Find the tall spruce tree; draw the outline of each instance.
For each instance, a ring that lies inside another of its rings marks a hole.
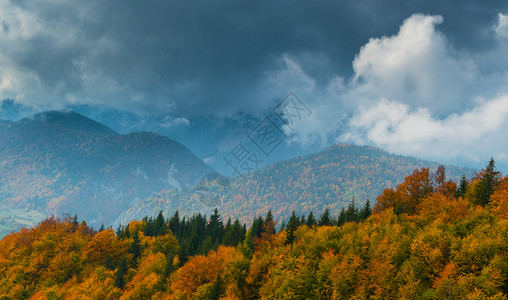
[[[328,206],[321,215],[320,219],[318,223],[319,226],[331,226],[333,222],[330,216],[330,212]]]
[[[362,221],[368,218],[372,213],[372,209],[370,204],[370,200],[368,198],[364,206],[359,212],[358,217],[359,221]]]
[[[466,175],[463,175],[457,187],[455,197],[457,198],[464,197],[467,191],[468,187],[468,182],[465,176]]]
[[[311,211],[308,216],[306,221],[306,225],[310,227],[313,227],[317,225],[317,221],[315,217],[314,216],[313,212]]]
[[[346,222],[346,210],[343,208],[342,208],[337,218],[336,224],[337,226],[341,226],[345,224]]]
[[[166,221],[161,210],[156,218],[154,222],[154,233],[156,236],[160,236],[166,234],[166,229],[167,231],[166,225]]]
[[[265,218],[265,222],[274,222],[273,215],[271,209],[267,212],[267,214]]]
[[[222,242],[224,234],[224,228],[222,220],[219,213],[217,209],[215,209],[213,214],[210,217],[206,230],[207,235],[211,237],[211,241],[214,249],[215,248],[219,246]]]
[[[296,215],[295,211],[293,211],[288,223],[286,226],[286,239],[285,243],[287,244],[291,244],[292,245],[296,238],[295,233],[298,227],[299,220],[297,216]]]
[[[133,261],[135,262],[140,255],[141,253],[141,245],[138,231],[136,229],[132,235],[132,241],[129,247],[128,252],[133,254]]]
[[[127,273],[128,269],[127,265],[127,261],[125,257],[123,257],[117,270],[115,274],[115,280],[114,285],[119,288],[122,289],[124,288],[126,282],[125,281],[125,276]]]
[[[178,209],[170,219],[168,223],[168,226],[169,228],[176,237],[181,238],[180,225],[180,221]]]
[[[358,221],[358,209],[356,206],[355,200],[353,197],[350,203],[349,203],[347,208],[346,211],[346,222],[354,222]]]
[[[251,226],[252,233],[252,237],[255,238],[261,238],[262,228],[264,224],[264,221],[262,217],[258,217],[260,218],[254,218],[254,219]]]
[[[481,180],[477,186],[477,195],[479,204],[483,206],[487,205],[490,201],[490,197],[494,191],[495,187],[497,186],[500,181],[499,171],[496,171],[494,158],[491,158],[486,168],[481,172],[479,180]]]

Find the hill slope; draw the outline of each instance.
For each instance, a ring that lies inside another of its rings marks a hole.
[[[390,205],[375,209],[371,215],[342,224],[301,223],[299,218],[291,216],[285,229],[276,231],[269,216],[256,220],[248,230],[237,221],[223,223],[219,214],[204,218],[200,215],[183,219],[176,215],[169,219],[159,216],[129,223],[127,227],[97,231],[71,220],[47,219],[36,227],[11,234],[0,240],[0,299],[66,299],[70,298],[109,299],[508,299],[508,177],[495,176],[485,207],[476,201],[481,190],[487,188],[485,179],[496,173],[495,168],[484,172],[479,179],[470,182],[462,197],[457,198],[448,188],[456,184],[439,181],[429,184],[429,172],[415,172],[416,176],[408,176],[393,194],[385,190],[382,195],[388,195]],[[402,203],[415,205],[412,212],[393,209]],[[424,186],[429,193],[421,193]],[[417,188],[408,190],[408,184]]]
[[[217,192],[223,197],[218,201],[203,201],[201,189],[171,190],[141,201],[119,218],[118,223],[125,223],[132,219],[138,219],[146,215],[154,215],[161,209],[169,216],[176,210],[186,215],[198,212],[210,215],[214,208],[219,208],[224,218],[237,218],[245,222],[252,220],[253,216],[266,214],[270,208],[276,221],[281,222],[283,216],[289,216],[294,209],[297,213],[321,212],[328,206],[331,212],[336,214],[354,198],[361,205],[369,198],[372,203],[384,188],[393,187],[400,182],[416,168],[427,167],[435,170],[440,164],[398,155],[394,155],[373,147],[342,144],[330,147],[321,152],[276,163],[242,178],[230,179],[229,186]],[[464,174],[469,176],[473,171],[466,168],[446,166],[450,179],[457,180]]]
[[[163,190],[193,185],[199,178],[213,170],[186,148],[174,140],[152,133],[143,132],[121,135],[103,125],[74,112],[66,111],[55,111],[38,114],[0,127],[0,206],[39,211],[46,215],[51,214],[76,213],[90,221],[91,225],[107,224],[125,210],[140,200]]]

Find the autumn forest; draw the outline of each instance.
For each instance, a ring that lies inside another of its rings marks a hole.
[[[54,217],[47,218],[36,227],[9,234],[0,241],[0,299],[389,299],[507,299],[508,288],[508,178],[499,174],[492,159],[483,170],[471,178],[464,177],[458,183],[447,180],[444,166],[432,172],[427,168],[417,169],[395,188],[386,188],[371,207],[369,202],[359,207],[354,200],[337,215],[331,215],[329,210],[303,215],[291,214],[280,224],[276,224],[271,213],[256,218],[247,225],[235,220],[223,220],[217,210],[209,217],[198,214],[191,217],[180,217],[177,211],[172,216],[156,215],[115,228],[92,228],[76,216],[61,219]]]

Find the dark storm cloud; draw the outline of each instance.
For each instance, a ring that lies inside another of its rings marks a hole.
[[[75,108],[112,126],[119,124],[121,131],[152,130],[178,137],[195,148],[208,150],[199,155],[212,157],[224,150],[222,141],[236,135],[238,128],[244,128],[247,120],[255,120],[291,89],[312,109],[312,116],[288,133],[289,147],[321,147],[338,141],[375,145],[393,152],[430,159],[467,164],[486,161],[491,155],[508,166],[508,139],[508,1],[449,1],[305,0],[283,1],[206,0],[140,1],[68,1],[60,0],[0,1],[0,99],[14,99],[0,109],[0,117],[56,108]],[[209,134],[211,125],[221,128]],[[207,135],[207,139],[196,139],[200,135]]]
[[[89,104],[127,110],[140,110],[146,113],[170,113],[183,116],[232,113],[241,110],[254,111],[265,108],[281,91],[263,92],[267,75],[281,68],[281,58],[285,56],[297,59],[303,72],[314,80],[316,85],[325,85],[334,74],[347,77],[352,75],[351,63],[360,47],[368,42],[369,38],[395,33],[403,20],[416,12],[442,15],[447,20],[440,28],[455,46],[470,51],[487,46],[494,41],[485,33],[492,26],[497,14],[507,10],[506,1],[275,1],[202,0],[156,1],[8,1],[1,4],[0,20],[3,30],[0,34],[0,66],[0,96],[43,107],[57,107],[72,104]]]

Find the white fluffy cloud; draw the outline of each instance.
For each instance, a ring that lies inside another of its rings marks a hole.
[[[397,34],[389,37],[373,38],[364,46],[360,50],[353,62],[354,72],[354,84],[350,97],[368,102],[384,97],[414,105],[432,106],[434,111],[445,112],[455,111],[466,101],[470,100],[472,88],[474,87],[477,74],[475,64],[469,59],[462,57],[452,49],[443,34],[436,30],[436,26],[443,22],[443,18],[439,16],[428,16],[416,14],[405,20]]]
[[[434,160],[479,166],[494,155],[504,167],[508,167],[508,140],[506,136],[508,132],[508,66],[504,65],[503,60],[498,60],[498,66],[490,73],[481,71],[483,63],[491,61],[502,52],[504,44],[496,44],[497,48],[474,54],[457,50],[436,27],[444,21],[441,16],[431,16],[416,14],[405,20],[396,35],[372,39],[360,49],[353,62],[354,74],[346,84],[343,79],[332,78],[325,92],[316,90],[310,105],[314,113],[310,120],[301,124],[292,140],[307,143],[320,139],[333,137],[335,141],[374,145],[392,152]],[[506,26],[506,17],[500,14],[494,34],[502,36]]]
[[[421,108],[413,111],[405,104],[398,102],[382,99],[374,106],[363,109],[350,120],[351,131],[342,135],[341,140],[364,144],[372,143],[389,151],[426,158],[443,160],[450,159],[483,160],[498,151],[508,146],[508,140],[503,138],[508,130],[508,96],[504,95],[491,100],[480,103],[472,110],[459,114],[452,114],[444,119],[435,119],[428,108]],[[498,137],[493,141],[494,136]]]
[[[502,39],[508,39],[508,15],[505,15],[501,13],[498,16],[498,20],[497,24],[494,29],[497,35]]]

